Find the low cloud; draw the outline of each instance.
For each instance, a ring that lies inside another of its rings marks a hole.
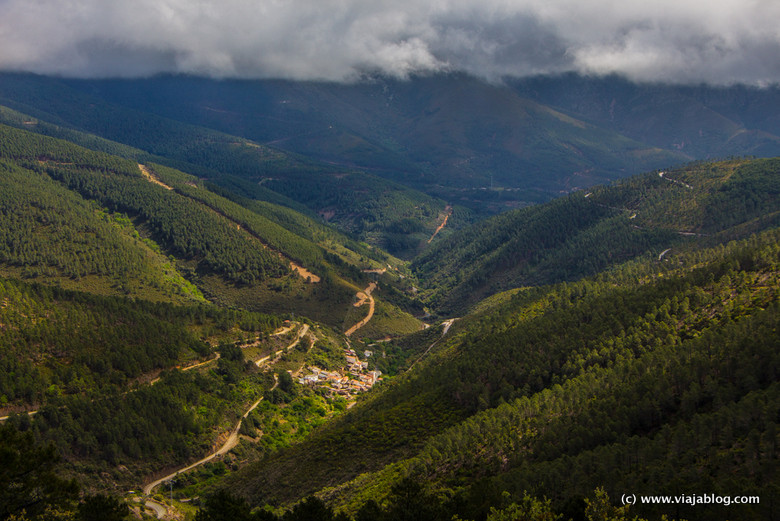
[[[771,84],[780,82],[780,3],[775,0],[656,0],[652,2],[601,0],[441,0],[421,3],[417,0],[149,0],[0,0],[0,69],[84,77],[136,77],[168,72],[227,77],[352,81],[365,74],[380,73],[397,77],[426,72],[461,71],[490,79],[574,71],[591,74],[617,73],[639,81]]]

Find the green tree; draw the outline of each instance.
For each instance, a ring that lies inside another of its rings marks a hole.
[[[397,521],[432,521],[438,519],[439,507],[439,503],[435,498],[428,495],[425,491],[420,483],[414,479],[407,477],[391,488],[390,503],[387,518]]]
[[[0,520],[8,519],[12,516],[21,516],[31,520],[44,519],[47,511],[54,509],[70,509],[78,496],[79,488],[75,481],[61,478],[55,472],[60,459],[53,445],[41,446],[35,442],[30,432],[21,433],[11,425],[0,425]]]
[[[386,519],[386,514],[375,500],[369,498],[360,508],[356,514],[355,521],[381,521]]]
[[[333,510],[317,497],[311,496],[298,503],[290,510],[283,515],[283,521],[331,521],[335,518]]]
[[[513,503],[504,509],[498,510],[492,507],[486,521],[557,521],[564,516],[555,513],[552,509],[550,500],[546,499],[540,500],[525,493],[520,503]]]
[[[595,491],[595,498],[586,498],[586,516],[589,521],[629,521],[628,512],[630,505],[625,505],[621,507],[616,507],[611,503],[608,495],[604,489],[599,487]],[[637,518],[633,518],[634,521],[642,521]]]
[[[76,521],[121,521],[127,518],[130,513],[129,507],[122,501],[114,497],[106,495],[99,494],[85,496],[82,501],[78,506],[76,513]]]
[[[250,512],[250,507],[245,499],[235,496],[224,490],[219,490],[207,498],[203,507],[197,513],[195,517],[195,521],[252,521],[253,518]]]

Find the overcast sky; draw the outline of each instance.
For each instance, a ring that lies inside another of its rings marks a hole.
[[[767,84],[780,82],[780,0],[367,0],[0,0],[0,69],[86,77],[142,76],[163,72],[200,74],[221,77],[279,78],[350,81],[368,72],[403,77],[416,72],[463,71],[490,79],[567,71],[601,74],[616,72],[636,80],[652,81]]]

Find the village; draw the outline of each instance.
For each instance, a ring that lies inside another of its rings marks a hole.
[[[310,373],[298,379],[299,384],[326,387],[333,395],[350,396],[369,390],[381,379],[381,371],[368,371],[368,361],[360,361],[354,349],[348,348],[344,350],[347,366],[338,371],[328,371],[315,366],[307,367]],[[372,351],[366,350],[363,357],[368,358],[373,355]]]

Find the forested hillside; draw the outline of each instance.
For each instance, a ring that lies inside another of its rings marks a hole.
[[[758,87],[743,85],[721,86],[708,85],[686,86],[655,84],[640,85],[616,76],[598,78],[567,74],[555,78],[541,77],[512,82],[512,87],[522,95],[555,107],[571,115],[619,132],[630,137],[667,149],[674,149],[693,158],[719,157],[749,154],[766,157],[776,156],[780,151],[780,126],[775,115],[779,91],[777,86]]]
[[[263,450],[285,445],[308,432],[303,417],[322,422],[345,408],[345,397],[298,392],[287,370],[301,372],[309,362],[340,369],[345,363],[339,334],[309,320],[318,318],[340,329],[355,325],[367,312],[352,306],[356,292],[378,276],[363,272],[400,261],[289,208],[240,196],[181,171],[149,161],[155,157],[74,131],[62,132],[95,150],[23,129],[0,125],[0,351],[0,412],[4,441],[13,442],[16,431],[31,433],[36,444],[52,443],[65,460],[61,472],[76,479],[90,491],[136,487],[166,469],[181,467],[224,445],[236,423],[265,397],[271,403],[263,408],[268,438]],[[370,326],[383,335],[419,329],[419,322],[381,297],[386,290],[392,301],[407,305],[397,269],[384,275],[374,295],[378,316]],[[296,411],[305,411],[294,430],[277,428],[288,403],[295,400]]]
[[[517,292],[473,315],[460,320],[417,369],[380,396],[299,446],[251,466],[230,484],[257,502],[294,499],[314,493],[354,512],[370,498],[380,502],[404,476],[425,484],[429,494],[442,499],[441,520],[457,513],[467,519],[483,519],[489,506],[499,506],[504,489],[517,501],[525,491],[552,499],[557,511],[573,508],[600,485],[613,497],[624,492],[669,494],[688,489],[724,494],[760,494],[762,506],[728,510],[730,520],[764,518],[776,497],[777,454],[776,450],[777,378],[779,234],[773,230],[727,245],[630,263],[592,279]],[[648,507],[638,510],[645,515],[669,514],[692,519],[719,517],[717,507],[697,508],[670,510]],[[356,462],[346,454],[359,449],[365,457]]]
[[[654,166],[683,156],[643,144],[570,114],[515,95],[520,86],[490,86],[464,78],[433,96],[444,77],[350,86],[263,84],[262,96],[250,103],[246,83],[224,82],[239,98],[214,106],[207,91],[194,113],[187,98],[153,115],[174,85],[212,85],[188,78],[156,78],[161,97],[148,102],[125,90],[131,82],[102,83],[2,74],[0,118],[0,498],[0,520],[83,519],[97,502],[124,515],[122,496],[141,518],[152,496],[184,521],[310,519],[349,521],[551,519],[622,521],[636,515],[651,519],[771,519],[780,498],[778,485],[780,227],[780,159],[737,158],[655,170],[608,185],[574,189],[627,173],[629,163]],[[614,507],[625,493],[759,495],[760,503],[746,506],[696,505]],[[508,189],[509,172],[540,172],[554,162],[569,174]],[[753,133],[740,139],[761,149],[774,138]],[[281,116],[281,138],[268,134],[275,126],[256,114]],[[309,113],[316,100],[333,102],[318,115]],[[480,92],[474,112],[458,110]],[[523,206],[475,223],[486,213]],[[242,98],[251,105],[245,114],[234,110]],[[742,131],[726,123],[718,134]],[[39,495],[24,488],[39,479]],[[477,113],[493,116],[473,127]],[[116,498],[91,495],[109,490]],[[536,124],[546,130],[525,135]]]
[[[369,278],[360,270],[384,266],[391,258],[288,209],[240,197],[223,191],[229,198],[212,191],[193,176],[153,163],[143,165],[112,155],[88,150],[63,141],[3,126],[0,153],[6,173],[2,178],[10,190],[4,191],[6,210],[6,272],[36,280],[56,280],[65,287],[148,298],[207,299],[262,311],[298,312],[339,325],[349,310],[351,297]],[[407,314],[403,320],[413,322]]]
[[[225,186],[245,196],[307,210],[313,214],[319,214],[345,231],[374,244],[409,257],[436,226],[436,217],[445,205],[444,201],[382,178],[352,164],[336,165],[294,154],[241,137],[109,103],[97,96],[74,89],[61,81],[28,75],[5,74],[0,85],[0,103],[15,110],[0,110],[0,122],[73,141],[87,147],[143,161],[150,161],[186,171]],[[414,237],[400,236],[392,230],[394,223],[410,218],[422,231]]]
[[[223,81],[218,84],[204,79],[168,76],[142,81],[69,81],[73,89],[98,95],[106,100],[182,121],[240,135],[297,154],[344,167],[356,166],[454,202],[460,198],[480,209],[493,205],[479,200],[484,196],[479,189],[491,186],[491,176],[496,186],[515,189],[513,200],[530,201],[542,194],[547,201],[560,190],[592,184],[691,158],[674,150],[662,149],[572,117],[517,94],[515,90],[458,74],[437,74],[400,80],[378,77],[350,85],[316,82],[269,82]]]
[[[736,160],[713,163],[695,163],[678,169],[649,173],[603,187],[577,192],[547,204],[509,212],[481,222],[439,243],[415,259],[412,268],[427,290],[426,298],[443,313],[461,313],[482,298],[505,289],[578,279],[637,257],[657,257],[665,251],[686,248],[690,242],[704,240],[716,243],[728,238],[742,237],[779,220],[777,198],[780,193],[780,162],[775,159],[761,160]]]

